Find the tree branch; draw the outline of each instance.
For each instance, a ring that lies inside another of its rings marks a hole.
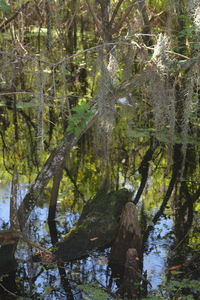
[[[148,46],[151,46],[153,43],[150,37],[151,31],[151,26],[149,21],[149,17],[148,16],[146,7],[145,0],[137,0],[138,6],[142,16],[144,24],[143,31],[144,35],[142,36],[145,44]]]
[[[139,168],[138,170],[142,177],[139,189],[138,190],[134,200],[134,204],[137,204],[141,196],[146,185],[147,179],[148,179],[149,163],[152,159],[153,154],[158,144],[152,141],[151,140],[151,144],[149,148],[145,154],[143,158]]]
[[[71,175],[69,170],[66,166],[65,169],[67,175],[71,181],[74,186],[74,187],[76,191],[80,196],[83,202],[86,203],[86,201],[83,194],[82,194],[77,185],[76,182]]]
[[[117,14],[120,7],[124,0],[119,0],[114,10],[110,21],[110,22],[111,27]]]
[[[89,10],[93,18],[98,30],[100,34],[101,36],[102,34],[102,28],[101,23],[94,11],[94,10],[89,0],[86,0]]]
[[[19,219],[21,229],[23,229],[26,222],[29,216],[41,194],[43,190],[50,180],[61,166],[68,156],[71,150],[77,143],[81,137],[93,124],[96,120],[98,116],[98,112],[95,112],[88,123],[86,127],[82,131],[78,137],[70,133],[66,132],[66,133],[61,143],[51,154],[45,163],[43,167],[40,172],[36,178],[34,183],[31,186],[18,209],[18,221]]]
[[[173,166],[172,175],[168,188],[162,203],[159,209],[154,216],[152,220],[152,222],[154,225],[149,225],[144,235],[143,240],[143,245],[145,245],[150,233],[153,229],[155,224],[156,224],[159,219],[163,214],[165,208],[171,196],[175,185],[180,175],[181,165],[182,167],[183,158],[181,150],[181,145],[177,144],[175,144],[174,147],[174,162]]]
[[[29,5],[30,1],[29,1],[21,5],[21,7],[12,15],[14,16],[12,16],[8,19],[3,22],[0,26],[0,31],[3,32],[4,32],[8,24],[14,20],[22,10],[23,10]]]
[[[112,33],[114,33],[120,29],[123,23],[126,19],[130,13],[134,5],[135,4],[131,4],[128,8],[127,6],[127,9],[126,9],[124,14],[119,22],[120,23],[117,23],[115,27],[112,31]]]

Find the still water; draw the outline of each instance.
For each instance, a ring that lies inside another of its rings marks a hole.
[[[59,274],[58,267],[54,264],[50,264],[42,265],[38,263],[32,263],[30,259],[33,250],[24,243],[19,243],[15,256],[17,258],[20,277],[24,278],[24,289],[31,291],[37,294],[44,295],[42,299],[64,299],[65,292],[62,288],[61,280]],[[95,253],[86,259],[73,263],[68,263],[64,265],[65,270],[71,286],[75,299],[82,299],[84,293],[81,293],[78,285],[96,282],[105,287],[108,287],[115,291],[116,287],[114,283],[110,284],[110,278],[111,272],[107,265],[107,256],[109,252],[108,249],[101,253]],[[162,282],[164,278],[167,256],[170,246],[170,241],[167,237],[172,228],[172,221],[168,218],[163,218],[156,226],[149,238],[148,247],[148,251],[144,256],[144,268],[147,272],[147,279],[151,284],[150,290],[157,289]],[[28,230],[30,239],[35,242],[42,244],[43,247],[47,248],[52,246],[47,222],[48,210],[48,206],[35,208],[30,217],[31,222]],[[0,229],[9,228],[10,185],[0,183]],[[61,237],[69,230],[78,219],[79,215],[69,211],[57,217],[57,228]],[[20,202],[26,193],[27,189],[23,184],[18,191],[18,201]]]

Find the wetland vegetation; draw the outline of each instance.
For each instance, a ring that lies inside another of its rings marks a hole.
[[[174,300],[199,299],[200,261],[200,111],[200,6],[197,0],[31,0],[0,0],[0,227],[0,299],[66,299],[70,300],[87,299],[170,299]]]

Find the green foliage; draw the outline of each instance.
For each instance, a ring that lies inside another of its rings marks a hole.
[[[28,102],[18,101],[16,105],[16,106],[18,109],[25,108],[35,108],[39,106],[39,104],[37,103],[32,102]]]
[[[181,290],[184,289],[189,289],[199,294],[200,292],[200,288],[199,281],[197,280],[192,280],[185,278],[180,281],[176,280],[170,280],[169,284],[167,286],[167,290],[171,292],[177,293],[178,290],[179,292],[179,294],[181,294]]]
[[[97,285],[93,284],[87,284],[83,285],[80,285],[79,287],[84,293],[84,300],[105,300],[109,299],[109,294],[107,293],[99,287]]]
[[[165,10],[167,6],[168,4],[169,6],[169,1],[167,0],[147,0],[147,5],[154,9],[155,12],[160,12],[161,10]]]
[[[89,104],[85,103],[87,102],[82,102],[81,104],[77,106],[72,109],[73,113],[68,119],[69,124],[67,130],[68,132],[73,134],[78,137],[80,135],[81,131],[85,129],[87,124],[87,123],[93,114],[93,113],[90,108]]]
[[[63,137],[63,123],[68,132],[78,137],[87,127],[88,122],[93,114],[88,104],[83,102],[72,109],[72,114],[66,122],[67,98],[70,105],[75,106],[79,97],[101,99],[95,96],[100,90],[101,75],[105,76],[103,89],[109,90],[109,76],[121,80],[118,84],[122,89],[118,91],[118,86],[114,86],[107,97],[102,97],[105,102],[105,109],[109,104],[109,99],[131,95],[133,108],[116,106],[117,126],[114,131],[108,164],[108,180],[112,189],[128,184],[137,191],[141,182],[141,175],[138,171],[142,160],[149,147],[150,140],[153,136],[160,142],[152,161],[149,162],[148,184],[141,198],[144,202],[144,209],[147,216],[147,225],[153,225],[151,215],[161,204],[171,178],[171,166],[168,162],[167,144],[191,144],[196,153],[196,163],[193,174],[184,178],[191,194],[197,190],[199,165],[197,148],[200,144],[198,110],[199,88],[199,76],[191,88],[184,84],[188,79],[199,75],[197,66],[195,69],[196,75],[192,71],[184,79],[185,73],[180,71],[179,77],[174,78],[176,72],[164,75],[166,86],[155,76],[155,72],[151,73],[156,89],[150,88],[151,96],[147,87],[144,73],[149,65],[157,37],[156,32],[169,32],[171,43],[168,50],[177,50],[177,56],[171,51],[169,55],[174,65],[185,57],[178,56],[179,52],[188,56],[188,62],[192,56],[192,50],[200,50],[196,29],[191,18],[184,7],[188,1],[146,0],[147,10],[152,29],[152,50],[147,51],[142,40],[143,27],[142,16],[137,9],[132,9],[129,16],[125,11],[133,2],[124,0],[111,27],[119,29],[110,40],[116,42],[114,54],[117,64],[108,59],[111,49],[104,45],[103,51],[106,57],[104,63],[105,71],[101,71],[103,55],[95,47],[101,47],[100,34],[94,23],[85,1],[58,1],[45,1],[51,5],[49,11],[46,5],[40,5],[38,14],[30,4],[11,22],[13,30],[10,30],[10,22],[1,33],[1,50],[9,53],[1,55],[0,93],[2,99],[0,105],[0,151],[1,179],[3,183],[11,181],[14,167],[18,169],[20,183],[32,183],[37,175],[42,163]],[[101,185],[104,172],[102,165],[101,149],[95,149],[96,144],[89,133],[71,153],[68,163],[69,175],[64,174],[59,191],[59,209],[62,215],[56,219],[64,229],[66,207],[78,211],[83,205],[83,201],[79,201],[78,190],[87,200],[94,195]],[[174,91],[177,96],[179,82],[182,95],[191,94],[191,100],[185,102],[188,112],[181,116],[177,110],[181,97],[168,102],[164,101],[157,105],[160,100],[171,94],[171,81],[173,86],[177,87]],[[16,1],[0,0],[1,24],[8,20],[7,14],[18,10],[28,0]],[[89,284],[82,287],[85,299],[108,299],[109,295],[97,285]],[[192,299],[192,295],[181,297],[182,283],[176,280],[172,280],[162,286],[165,294],[175,294],[172,300],[179,299]],[[37,150],[38,142],[41,138],[39,128],[42,122],[38,122],[41,94],[44,99],[44,108],[42,116],[45,148]],[[191,130],[185,130],[185,135],[179,133],[168,120],[170,118],[175,121],[180,117],[185,123],[190,121]],[[199,251],[199,224],[196,225],[196,233],[190,233],[189,238],[190,248]],[[160,290],[151,292],[147,299],[164,299]],[[109,9],[109,15],[116,7],[118,0],[112,0]],[[195,282],[189,280],[183,284],[196,290]],[[95,10],[99,18],[101,15],[99,0]],[[155,114],[162,123],[156,128],[154,118]],[[177,15],[179,5],[183,6],[183,14]],[[195,205],[196,216],[200,209],[200,203]],[[47,285],[44,293],[50,293],[52,288]],[[107,71],[108,60],[112,74]],[[50,193],[50,183],[45,193]],[[166,122],[159,115],[168,117]],[[162,87],[168,90],[162,95]],[[177,20],[182,20],[180,29]],[[47,199],[41,196],[41,203]],[[102,119],[102,126],[107,123]],[[155,65],[149,69],[154,70]],[[96,1],[91,1],[92,6]],[[111,138],[105,133],[106,138]],[[186,162],[190,159],[186,156]]]
[[[185,278],[182,280],[175,280],[171,279],[167,284],[167,282],[161,286],[160,287],[160,292],[159,290],[155,290],[151,291],[148,297],[144,298],[141,299],[144,300],[162,300],[166,299],[179,300],[191,300],[195,299],[192,294],[187,295],[183,295],[182,291],[183,289],[187,289],[197,295],[200,293],[200,288],[199,281],[197,280],[193,280]],[[164,294],[165,296],[162,295]]]
[[[163,297],[159,296],[151,296],[149,297],[140,299],[143,300],[147,300],[145,299],[152,300],[163,300]]]
[[[157,131],[153,128],[135,128],[133,129],[128,129],[128,133],[129,137],[134,138],[139,138],[155,136],[155,138],[159,140],[161,142],[168,144],[169,142],[170,134],[169,130],[165,129],[163,129],[159,131]],[[193,135],[187,135],[187,137],[184,137],[179,134],[175,134],[173,137],[173,142],[177,144],[182,144],[184,143],[184,139],[186,139],[186,142],[192,145],[196,145],[199,146],[200,144],[200,139]]]
[[[132,129],[129,129],[128,133],[129,135],[129,137],[136,138],[146,137],[150,137],[154,132],[155,134],[155,129],[151,128],[136,128]]]
[[[8,6],[4,0],[0,0],[0,10],[2,10],[4,14],[5,13],[9,13],[11,10],[9,6]]]

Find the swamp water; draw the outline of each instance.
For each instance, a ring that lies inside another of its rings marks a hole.
[[[111,280],[111,271],[107,265],[108,259],[109,249],[102,252],[96,252],[86,259],[79,260],[75,263],[66,263],[59,266],[52,263],[32,263],[31,256],[36,250],[23,242],[19,242],[15,255],[17,262],[17,267],[15,277],[15,281],[20,285],[20,295],[26,296],[30,299],[72,299],[76,300],[81,299],[105,299],[106,296],[101,294],[101,290],[108,290],[112,293],[116,292],[117,288],[114,280]],[[170,234],[173,225],[171,218],[162,218],[158,225],[156,225],[148,240],[148,248],[144,256],[144,265],[143,269],[147,271],[147,279],[150,283],[148,289],[150,292],[159,288],[165,278],[165,272],[168,252],[172,243],[172,235]],[[48,206],[35,208],[30,217],[31,222],[27,230],[30,240],[36,243],[40,243],[44,248],[52,247],[47,220],[48,216]],[[1,184],[0,189],[1,198],[0,205],[0,222],[1,230],[9,227],[10,191],[10,186]],[[57,229],[60,237],[68,231],[78,219],[79,214],[69,211],[57,217],[56,222]],[[22,199],[26,193],[26,189],[22,186],[19,192],[19,198]],[[63,270],[65,278],[60,270]],[[111,295],[108,299],[113,299]],[[95,291],[92,291],[93,286]]]

